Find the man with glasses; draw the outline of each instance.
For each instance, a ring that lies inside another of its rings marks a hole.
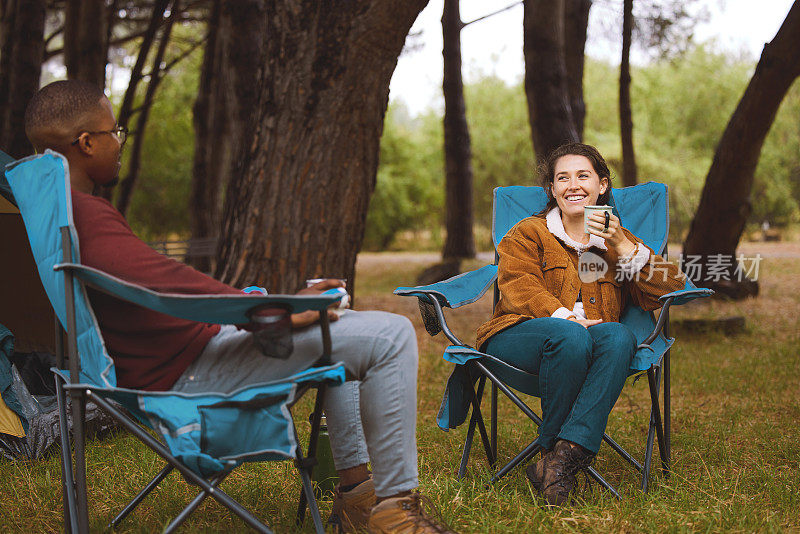
[[[81,133],[72,143],[72,145],[76,145],[80,142],[82,137],[89,135],[106,134],[110,134],[116,136],[122,147],[127,140],[128,130],[125,126],[116,125],[113,129],[109,130],[95,131],[86,131]]]
[[[450,532],[425,512],[417,489],[416,410],[417,345],[415,331],[406,317],[383,312],[346,310],[331,326],[332,360],[344,362],[349,377],[359,381],[358,392],[349,384],[328,390],[324,406],[340,485],[334,507],[341,529],[347,532]],[[135,236],[123,217],[106,200],[91,195],[96,185],[107,187],[117,182],[126,130],[116,124],[111,104],[99,88],[85,82],[70,80],[55,82],[41,89],[30,102],[25,117],[25,131],[38,153],[50,148],[64,155],[68,161],[72,193],[73,221],[79,237],[81,262],[123,279],[160,292],[191,294],[239,294],[240,291],[156,252]],[[223,326],[188,321],[160,314],[89,288],[87,292],[109,352],[114,361],[118,386],[136,389],[193,392],[232,391],[245,386],[288,376],[312,365],[322,351],[316,313],[292,315],[293,352],[288,360],[267,359],[253,342],[250,332],[229,325]],[[300,292],[317,293],[344,284],[339,280],[325,280]],[[366,468],[371,461],[372,475]]]

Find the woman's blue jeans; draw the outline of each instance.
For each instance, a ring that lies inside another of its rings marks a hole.
[[[633,333],[621,323],[602,323],[586,328],[575,322],[557,318],[536,318],[515,325],[494,335],[484,346],[484,351],[530,373],[537,375],[544,423],[540,426],[538,442],[546,449],[551,449],[557,439],[564,439],[580,445],[594,453],[599,450],[609,415],[623,388],[637,344]]]

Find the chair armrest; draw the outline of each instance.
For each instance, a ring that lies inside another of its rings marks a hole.
[[[291,314],[310,310],[323,311],[342,297],[335,295],[269,295],[251,294],[231,295],[196,295],[160,293],[139,285],[127,282],[97,269],[74,263],[60,263],[52,268],[57,271],[69,271],[82,281],[100,290],[119,298],[171,316],[198,322],[222,324],[246,324],[251,322],[247,314],[259,308],[279,307],[288,309]]]
[[[487,265],[476,270],[460,274],[447,280],[424,286],[408,287],[398,287],[393,293],[402,296],[417,296],[420,311],[426,330],[433,337],[443,331],[450,341],[457,345],[464,345],[448,328],[441,306],[455,308],[478,301],[497,278],[497,265]]]
[[[659,318],[653,330],[643,342],[639,344],[638,348],[648,347],[656,338],[663,329],[666,323],[668,316],[669,308],[673,305],[682,305],[696,298],[710,297],[714,294],[713,290],[705,288],[696,288],[691,282],[687,280],[685,289],[672,292],[661,296],[658,300],[662,302],[662,306]]]
[[[710,289],[694,287],[692,283],[687,281],[687,285],[684,289],[665,294],[658,299],[667,306],[673,304],[678,305],[682,305],[696,298],[709,297],[713,295],[714,291]],[[669,304],[665,304],[669,299],[673,299]]]
[[[478,269],[464,273],[443,281],[423,286],[409,287],[399,287],[394,290],[394,294],[402,296],[415,296],[427,301],[431,298],[436,298],[443,306],[454,308],[473,303],[480,299],[497,278],[497,265],[486,265]]]

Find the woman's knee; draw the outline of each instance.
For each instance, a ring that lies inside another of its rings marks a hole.
[[[563,321],[564,324],[556,331],[552,333],[546,348],[545,352],[563,362],[581,366],[587,364],[591,355],[592,345],[592,340],[586,328],[579,324],[572,321]]]
[[[596,349],[616,356],[627,363],[629,363],[636,351],[637,343],[635,336],[631,330],[626,326],[617,322],[611,323],[604,323],[591,327],[590,330]]]

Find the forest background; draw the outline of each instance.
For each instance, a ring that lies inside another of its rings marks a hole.
[[[800,129],[800,88],[800,3],[794,2],[775,36],[764,47],[758,62],[747,52],[734,53],[693,37],[713,0],[531,0],[485,4],[488,14],[464,21],[458,0],[445,0],[427,7],[442,11],[441,26],[431,31],[442,36],[444,106],[406,107],[400,90],[388,105],[390,80],[401,55],[412,58],[421,36],[412,25],[428,2],[403,5],[381,0],[336,3],[199,0],[0,0],[0,146],[17,158],[32,153],[21,126],[25,104],[37,87],[66,75],[104,86],[117,109],[118,122],[131,131],[117,190],[96,191],[111,200],[144,239],[205,241],[205,256],[189,255],[193,265],[233,285],[257,283],[279,291],[293,291],[306,277],[346,277],[355,291],[355,257],[360,250],[442,250],[443,267],[437,280],[459,271],[447,261],[473,258],[476,250],[488,251],[492,187],[536,183],[536,163],[560,143],[582,140],[598,146],[610,162],[617,187],[654,179],[670,186],[671,239],[683,243],[684,253],[712,259],[724,254],[732,258],[741,239],[755,237],[792,238],[800,215]],[[512,81],[497,76],[493,65],[472,66],[463,76],[461,43],[471,38],[463,29],[513,9],[524,11],[521,32],[518,21],[506,30],[524,35],[522,50],[505,54],[522,59],[525,74]],[[758,294],[757,282],[740,279],[737,283],[712,285],[719,293],[736,298]],[[593,55],[598,40],[621,45],[621,56]],[[730,262],[728,279],[736,278],[736,262]],[[698,270],[694,282],[709,282]],[[419,85],[426,83],[420,62]]]
[[[655,180],[670,186],[670,240],[677,242],[685,238],[718,141],[753,72],[756,61],[745,52],[722,51],[706,43],[688,43],[684,51],[633,67],[631,95],[640,181]],[[381,142],[377,184],[369,206],[363,250],[441,250],[444,229],[444,168],[442,110],[432,105],[412,116],[401,95],[391,98]],[[127,217],[135,231],[149,241],[190,237],[189,202],[193,160],[195,148],[192,111],[198,88],[202,52],[199,48],[174,68],[162,82],[154,101],[142,152],[142,178],[134,191]],[[466,114],[471,134],[475,193],[474,202],[476,247],[480,250],[491,250],[491,190],[499,185],[537,185],[535,156],[531,147],[526,100],[522,80],[514,85],[490,73],[491,65],[471,71],[465,83]],[[751,197],[753,208],[746,237],[758,238],[763,222],[780,229],[783,239],[795,239],[800,218],[800,83],[795,82],[782,104],[762,150]],[[586,106],[584,141],[596,145],[607,158],[619,185],[621,164],[619,115],[617,106],[618,66],[609,60],[595,59],[588,53],[584,72],[584,95]],[[116,57],[117,69],[129,68],[133,56]],[[123,91],[110,87],[112,101],[121,101]],[[177,30],[191,33],[198,31],[190,26]],[[123,153],[124,165],[131,153]]]

